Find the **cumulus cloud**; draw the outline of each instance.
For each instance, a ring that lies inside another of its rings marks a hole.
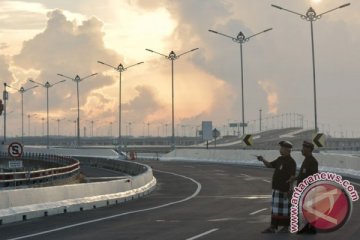
[[[1,50],[5,49],[9,47],[7,43],[2,42],[1,44],[0,42],[0,50]]]
[[[0,55],[0,75],[3,81],[6,82],[10,82],[14,79],[13,78],[11,71],[9,69],[10,65],[9,64],[9,57],[3,56],[5,55]]]
[[[106,0],[99,9],[94,10],[93,4],[85,4],[80,0],[75,3],[60,1],[30,0],[52,8],[61,3],[68,11],[79,12],[89,15],[101,16],[102,21],[96,18],[85,19],[77,23],[69,20],[69,15],[60,10],[49,12],[47,25],[44,31],[24,43],[23,49],[14,59],[14,66],[10,67],[18,87],[26,81],[26,71],[34,73],[38,81],[55,81],[60,80],[55,74],[59,72],[73,77],[77,74],[84,76],[91,73],[104,71],[103,66],[99,66],[95,61],[100,60],[116,65],[128,59],[105,47],[103,21],[116,37],[105,43],[130,58],[133,53],[140,62],[140,54],[144,53],[146,64],[137,70],[126,72],[126,79],[135,79],[124,83],[124,104],[143,102],[140,98],[151,98],[146,106],[146,116],[141,112],[144,121],[161,121],[168,122],[171,118],[170,66],[168,61],[145,52],[142,48],[153,48],[161,52],[165,49],[174,50],[179,53],[199,46],[199,51],[182,57],[175,63],[175,116],[177,121],[198,122],[204,118],[224,122],[228,119],[241,119],[241,93],[239,45],[226,38],[209,33],[207,29],[213,29],[235,37],[241,30],[247,37],[269,27],[274,27],[273,31],[255,37],[243,45],[245,105],[246,120],[257,118],[258,110],[271,102],[269,111],[305,113],[310,120],[313,116],[312,101],[311,51],[309,37],[309,26],[299,18],[281,13],[263,1],[230,1],[210,0],[206,1],[190,0],[175,1],[171,0],[152,1],[142,0],[131,0],[122,2],[121,11],[114,11],[114,6],[120,6],[117,0]],[[341,117],[350,113],[345,106],[349,106],[358,100],[357,88],[352,86],[357,85],[359,39],[360,35],[355,31],[359,26],[358,6],[351,6],[328,15],[315,23],[315,34],[319,119],[343,122],[343,117],[335,118],[331,109],[335,107],[341,111]],[[117,111],[117,77],[115,73],[110,75],[104,73],[80,83],[81,102],[83,114],[115,120]],[[69,112],[76,107],[75,84],[68,81],[59,89],[55,88],[51,90],[51,108],[60,114]],[[42,111],[44,107],[44,89],[37,89],[34,94],[31,108],[35,111]],[[297,1],[285,5],[278,0],[273,3],[301,12],[307,12],[309,1]],[[141,30],[145,26],[155,26],[157,30],[163,28],[162,19],[172,20],[175,25],[167,23],[166,34],[150,34]],[[137,19],[150,12],[157,13],[168,18],[159,17],[153,22],[147,18],[148,25]],[[124,19],[117,17],[113,23],[113,16],[127,16],[128,11],[135,11],[130,26],[124,23]],[[335,6],[327,0],[315,6],[318,13]],[[355,126],[359,119],[360,113],[345,120]],[[123,39],[132,40],[132,44],[123,44]],[[343,96],[339,97],[337,92],[348,92]],[[340,11],[345,11],[348,17],[344,18]],[[103,114],[96,109],[104,109]],[[26,14],[17,16],[27,18]],[[94,111],[90,106],[97,106]],[[25,27],[32,28],[30,24]],[[172,34],[168,35],[172,28]]]
[[[272,82],[268,81],[258,81],[258,83],[261,87],[263,91],[267,94],[267,98],[268,112],[272,114],[277,114],[278,112],[278,108],[279,100],[277,92],[275,87]]]
[[[246,120],[257,117],[257,110],[272,102],[270,112],[295,112],[304,113],[307,118],[313,119],[312,98],[311,55],[309,25],[295,16],[288,15],[270,7],[269,3],[248,0],[240,1],[197,1],[193,0],[175,1],[168,0],[157,3],[162,7],[166,7],[178,24],[174,33],[169,40],[176,49],[189,49],[200,46],[203,50],[190,59],[196,66],[230,85],[237,95],[226,108],[230,108],[232,113],[226,117],[240,119],[239,108],[241,101],[239,46],[229,39],[209,33],[207,29],[213,29],[235,37],[240,30],[248,36],[270,27],[274,30],[253,38],[243,46],[245,98],[245,106]],[[343,122],[339,117],[336,121],[330,108],[335,105],[344,112],[349,110],[339,106],[350,106],[356,95],[355,88],[348,87],[358,84],[355,63],[359,61],[355,53],[360,46],[353,41],[358,40],[360,36],[354,29],[358,29],[358,6],[351,5],[351,7],[338,10],[324,17],[315,24],[315,40],[316,50],[319,116],[324,121],[334,121]],[[305,13],[309,6],[309,1],[303,2],[299,1],[292,3],[285,4],[275,0],[274,4],[278,4],[293,10]],[[323,1],[315,6],[318,14],[338,5],[328,1]],[[339,88],[346,92],[350,90],[351,94],[338,98],[336,93]],[[137,0],[138,6],[146,8],[158,8],[158,5],[147,6],[142,0]],[[265,89],[260,87],[257,83],[264,79],[271,79],[266,84]],[[354,118],[349,118],[348,122],[351,126],[356,126]],[[273,91],[271,85],[277,85],[277,98]],[[262,94],[266,88],[269,95]],[[342,42],[334,46],[333,42]],[[359,111],[355,118],[359,120]],[[338,59],[347,59],[343,61]]]
[[[80,24],[66,20],[67,19],[61,10],[56,10],[48,13],[48,22],[45,30],[29,40],[25,41],[20,53],[13,57],[14,64],[25,71],[28,69],[35,69],[38,73],[34,80],[41,83],[48,81],[53,83],[63,79],[56,74],[60,73],[73,78],[77,75],[84,77],[92,73],[101,69],[96,60],[100,58],[110,62],[116,62],[122,59],[118,54],[104,46],[102,29],[103,23],[94,17],[84,21]],[[76,84],[67,78],[67,82],[49,89],[50,96],[51,110],[52,114],[75,114],[76,111],[70,111],[76,107]],[[86,108],[92,106],[85,104],[91,100],[86,99],[100,96],[91,92],[102,87],[112,85],[115,81],[110,77],[99,73],[96,77],[90,78],[80,82],[80,102],[82,111],[88,114],[91,110]],[[44,112],[44,105],[45,89],[37,88],[30,106],[27,107],[28,111]],[[106,105],[111,104],[110,101],[99,101],[104,105],[101,109],[107,109]],[[21,83],[25,84],[28,79],[23,79]]]
[[[152,121],[157,118],[162,118],[163,116],[164,106],[157,97],[157,95],[153,87],[142,85],[143,86],[138,86],[134,89],[137,93],[135,97],[123,105],[124,118],[130,121],[139,122],[144,121],[148,121],[146,122]]]

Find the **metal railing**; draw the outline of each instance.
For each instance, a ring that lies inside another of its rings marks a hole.
[[[0,187],[12,187],[28,185],[35,185],[50,182],[55,182],[61,179],[61,180],[73,177],[79,173],[80,167],[80,162],[77,160],[70,157],[61,156],[44,154],[32,153],[25,153],[21,159],[15,159],[18,160],[22,160],[25,164],[23,168],[12,170],[7,168],[3,169],[0,173]],[[47,167],[43,169],[38,170],[34,170],[32,165],[30,164],[35,162],[44,165],[52,165],[57,167]],[[0,161],[4,163],[14,160],[13,158],[9,157],[7,153],[0,152]]]

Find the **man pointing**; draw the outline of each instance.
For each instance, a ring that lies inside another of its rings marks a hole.
[[[271,162],[267,161],[261,156],[257,156],[258,160],[263,162],[266,167],[275,169],[272,179],[272,203],[271,220],[271,224],[269,228],[265,229],[262,233],[276,233],[279,225],[284,227],[277,232],[282,233],[289,233],[290,217],[290,205],[291,207],[290,198],[290,188],[289,179],[295,176],[296,170],[296,163],[291,156],[291,150],[293,145],[288,141],[279,141],[280,149],[280,154],[282,155],[275,160]]]

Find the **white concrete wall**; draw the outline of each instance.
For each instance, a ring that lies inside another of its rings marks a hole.
[[[185,161],[206,162],[234,164],[241,164],[257,166],[263,166],[263,164],[256,159],[256,155],[262,155],[266,159],[270,161],[276,159],[279,155],[279,151],[275,150],[233,150],[211,149],[177,149],[173,151],[161,157],[160,156],[160,161]],[[322,153],[323,152],[313,154],[319,163],[319,167],[320,171],[330,171],[353,177],[360,178],[360,157],[355,155],[350,154]],[[297,164],[299,169],[304,158],[299,151],[295,151],[291,153]]]
[[[148,194],[156,187],[156,180],[153,175],[151,167],[147,171],[137,176],[129,177],[129,182],[124,179],[111,181],[82,184],[78,184],[39,188],[35,188],[0,191],[0,219],[2,223],[8,223],[16,221],[22,221],[25,215],[27,219],[44,216],[45,212],[49,215],[63,213],[65,208],[67,212],[85,210],[108,205],[122,202]]]

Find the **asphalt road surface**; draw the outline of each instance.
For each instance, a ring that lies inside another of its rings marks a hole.
[[[360,202],[354,202],[352,216],[348,223],[336,232],[313,235],[275,234],[262,234],[261,231],[269,226],[270,218],[271,169],[257,168],[247,168],[242,166],[192,163],[164,163],[163,162],[145,162],[153,167],[158,184],[153,193],[145,197],[122,204],[81,212],[69,213],[0,226],[0,239],[98,239],[104,240],[113,239],[180,240],[208,239],[212,240],[241,239],[341,239],[359,239],[360,233]],[[359,192],[359,185],[355,185]]]

